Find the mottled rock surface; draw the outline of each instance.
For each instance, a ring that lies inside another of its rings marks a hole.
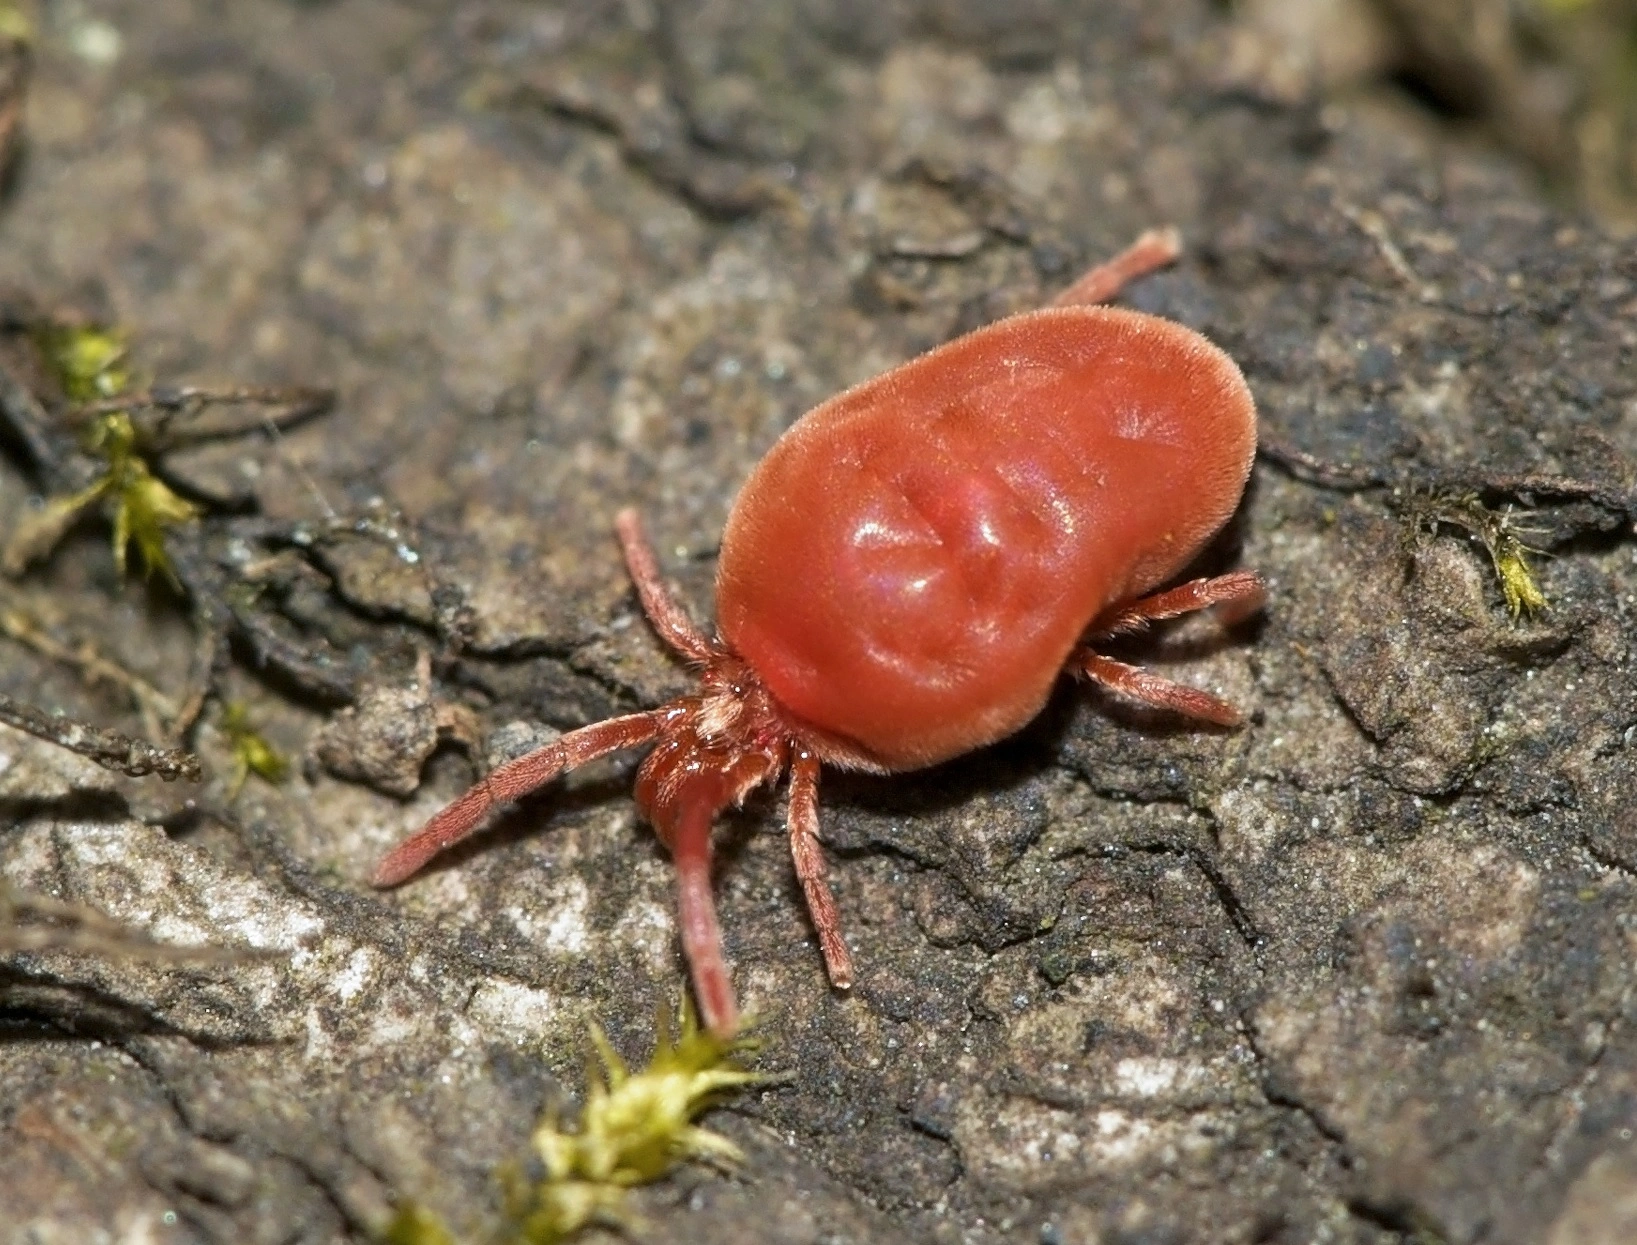
[[[1223,643],[1186,632],[1133,650],[1251,710],[1244,732],[1202,734],[1068,690],[1017,739],[921,776],[827,779],[823,827],[861,978],[850,998],[828,990],[771,800],[729,819],[718,890],[735,977],[790,1081],[742,1097],[711,1118],[750,1155],[739,1181],[688,1170],[637,1198],[658,1239],[682,1242],[1618,1243],[1637,1220],[1637,687],[1631,498],[1637,449],[1637,251],[1551,213],[1525,176],[1389,107],[1321,108],[1259,84],[1220,6],[1197,0],[678,0],[663,19],[649,3],[103,0],[47,5],[21,163],[0,216],[0,283],[45,300],[92,297],[130,330],[141,365],[167,382],[335,383],[336,412],[271,440],[223,442],[171,456],[174,476],[283,520],[392,513],[396,544],[334,538],[282,584],[281,614],[361,687],[414,688],[420,652],[435,658],[411,742],[355,771],[402,798],[309,771],[231,794],[228,750],[209,714],[197,740],[215,776],[202,790],[119,781],[0,730],[0,874],[14,887],[86,904],[162,940],[276,947],[284,959],[181,968],[54,952],[0,957],[0,1240],[26,1242],[363,1242],[405,1192],[467,1229],[494,1211],[494,1168],[517,1155],[544,1104],[578,1092],[588,1020],[641,1058],[656,1009],[680,991],[667,860],[631,810],[628,762],[595,767],[499,819],[494,830],[393,894],[367,888],[374,861],[473,778],[473,757],[437,742],[432,705],[464,705],[488,733],[521,721],[565,728],[679,692],[687,683],[637,616],[609,530],[620,505],[641,506],[671,577],[703,616],[723,517],[755,458],[809,405],[965,328],[1030,305],[1155,222],[1180,225],[1189,254],[1125,300],[1205,330],[1242,362],[1272,433],[1327,460],[1484,479],[1572,478],[1601,493],[1526,495],[1549,613],[1513,624],[1483,549],[1448,530],[1408,550],[1390,489],[1326,490],[1265,464],[1212,566],[1242,560],[1272,582],[1266,620]],[[91,525],[20,585],[153,684],[181,692],[194,634],[165,589],[116,582],[104,534]],[[2,640],[4,690],[134,732],[142,726],[119,696]],[[307,753],[337,711],[241,664],[232,686],[287,755]],[[33,486],[13,458],[0,463],[0,524],[21,514]]]

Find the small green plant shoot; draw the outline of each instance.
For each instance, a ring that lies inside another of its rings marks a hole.
[[[177,582],[165,551],[164,532],[169,528],[197,517],[200,511],[153,473],[142,451],[139,433],[129,413],[115,409],[94,415],[81,434],[85,449],[104,464],[103,473],[80,491],[48,499],[42,508],[19,523],[0,558],[7,573],[15,574],[31,562],[46,556],[80,517],[97,504],[106,505],[112,524],[112,547],[117,570],[123,579],[130,545],[135,544],[146,576],[158,571]],[[106,403],[117,399],[130,385],[124,340],[116,333],[102,328],[45,324],[34,330],[34,338],[65,396],[74,403]]]
[[[228,788],[228,799],[234,799],[251,773],[270,783],[279,783],[288,771],[288,761],[253,725],[248,707],[243,701],[229,701],[223,707],[219,725],[231,748],[234,761],[234,772]]]
[[[588,1069],[586,1101],[577,1124],[565,1124],[557,1110],[549,1110],[533,1134],[531,1162],[502,1175],[505,1211],[502,1226],[492,1237],[496,1245],[557,1245],[593,1222],[629,1232],[639,1226],[625,1203],[630,1188],[659,1180],[684,1161],[705,1162],[724,1169],[736,1166],[744,1156],[728,1139],[692,1122],[726,1094],[772,1078],[743,1069],[737,1058],[756,1049],[758,1042],[743,1035],[724,1040],[700,1028],[691,1007],[684,1006],[675,1039],[668,1017],[660,1014],[655,1051],[647,1067],[632,1073],[596,1024],[589,1034],[598,1066]],[[384,1234],[389,1245],[453,1245],[447,1228],[423,1208],[406,1202]]]
[[[1408,511],[1413,533],[1433,532],[1441,524],[1462,529],[1483,546],[1490,556],[1508,612],[1514,621],[1546,609],[1549,603],[1535,576],[1527,555],[1541,552],[1525,544],[1520,538],[1510,512],[1490,510],[1474,493],[1456,496],[1419,497],[1412,501]]]

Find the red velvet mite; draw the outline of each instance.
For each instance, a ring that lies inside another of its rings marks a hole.
[[[623,510],[614,521],[630,576],[654,630],[699,673],[698,692],[657,708],[582,727],[492,772],[381,861],[374,884],[392,886],[477,828],[490,806],[522,796],[570,769],[617,750],[653,744],[636,777],[636,801],[674,857],[682,944],[706,1025],[724,1036],[738,1025],[711,889],[711,831],[717,813],[790,771],[787,823],[794,862],[833,985],[846,989],[854,977],[817,837],[820,765],[886,773],[927,767],[1011,735],[1037,715],[1060,673],[1080,674],[1131,698],[1224,727],[1242,720],[1225,701],[1099,654],[1089,643],[1209,606],[1229,604],[1242,615],[1261,603],[1263,584],[1243,570],[1154,592],[1184,568],[1236,510],[1257,444],[1254,401],[1235,362],[1195,331],[1155,316],[1094,305],[1178,253],[1174,232],[1149,232],[1118,258],[1089,272],[1048,306],[979,329],[826,401],[795,422],[754,469],[728,517],[717,573],[718,637],[706,637],[667,592],[635,511]]]

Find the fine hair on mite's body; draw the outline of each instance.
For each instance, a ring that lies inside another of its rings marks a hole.
[[[698,674],[698,690],[662,706],[582,727],[493,771],[382,860],[373,884],[392,887],[479,827],[490,806],[519,798],[576,766],[618,750],[653,744],[636,777],[635,800],[674,858],[681,942],[706,1026],[724,1036],[739,1025],[711,889],[711,829],[718,813],[789,772],[787,825],[793,859],[832,985],[845,990],[855,977],[818,839],[818,781],[822,765],[881,773],[921,769],[1006,737],[1036,717],[1060,674],[1082,675],[1117,693],[1212,725],[1237,726],[1241,714],[1219,698],[1100,654],[1092,643],[1215,605],[1242,617],[1260,606],[1265,589],[1257,574],[1241,570],[1155,592],[1185,569],[1238,508],[1256,448],[1255,403],[1236,364],[1199,333],[1159,317],[1097,305],[1179,253],[1174,231],[1150,231],[1115,259],[1088,272],[1043,309],[1010,317],[968,334],[824,402],[794,423],[753,470],[727,519],[716,580],[718,635],[706,636],[667,591],[635,511],[621,510],[614,525],[641,606],[659,637]]]

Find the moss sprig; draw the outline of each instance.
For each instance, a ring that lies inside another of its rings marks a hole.
[[[155,475],[143,450],[142,437],[128,410],[117,408],[98,410],[83,426],[82,440],[85,450],[104,465],[101,473],[85,489],[48,499],[40,510],[19,522],[0,557],[7,574],[17,574],[29,564],[48,555],[73,525],[93,507],[106,506],[111,523],[113,556],[121,578],[126,572],[128,550],[134,543],[146,577],[160,571],[175,585],[177,580],[165,550],[165,530],[196,518],[202,512]],[[128,348],[121,333],[97,326],[71,325],[47,321],[35,327],[32,336],[64,396],[77,405],[117,402],[133,382],[126,365]]]
[[[659,1180],[682,1162],[702,1162],[729,1169],[743,1161],[742,1153],[726,1138],[692,1123],[697,1116],[728,1093],[769,1079],[741,1067],[737,1058],[758,1048],[756,1040],[742,1035],[726,1040],[701,1029],[691,1007],[684,1007],[677,1036],[663,1011],[658,1019],[655,1052],[646,1068],[633,1074],[595,1024],[589,1034],[600,1068],[588,1069],[588,1095],[577,1125],[565,1126],[556,1110],[549,1112],[533,1134],[532,1147],[545,1175],[534,1181],[515,1174],[507,1190],[507,1217],[515,1226],[515,1245],[555,1245],[593,1221],[623,1228],[632,1226],[624,1201],[629,1188]]]
[[[223,705],[220,726],[233,755],[234,772],[228,787],[228,800],[235,798],[251,773],[273,785],[279,782],[288,774],[289,764],[283,754],[254,727],[248,705],[241,701],[229,701]]]
[[[593,1223],[632,1233],[641,1225],[625,1202],[630,1189],[661,1179],[684,1162],[700,1162],[731,1171],[744,1157],[730,1139],[695,1124],[696,1117],[732,1092],[777,1078],[744,1069],[739,1058],[756,1050],[760,1042],[743,1034],[725,1039],[702,1030],[691,1007],[683,1005],[676,1034],[666,1013],[658,1017],[655,1051],[646,1067],[632,1073],[595,1023],[589,1033],[595,1061],[588,1069],[586,1100],[577,1122],[565,1123],[559,1110],[549,1110],[532,1135],[530,1161],[501,1174],[505,1215],[491,1239],[496,1245],[557,1245]],[[404,1202],[382,1235],[387,1245],[453,1245],[454,1239],[440,1219],[416,1203]]]
[[[1430,494],[1413,497],[1405,508],[1412,540],[1436,531],[1440,525],[1452,526],[1466,532],[1487,549],[1508,611],[1514,622],[1549,608],[1549,603],[1535,576],[1528,556],[1543,552],[1523,542],[1511,510],[1492,510],[1474,493],[1455,495]]]
[[[33,325],[32,336],[43,359],[66,398],[72,403],[80,404],[116,397],[130,387],[131,379],[128,369],[129,345],[123,334],[115,329],[94,325],[45,320]]]
[[[26,46],[32,44],[35,34],[33,23],[25,12],[12,0],[0,0],[0,36]]]
[[[195,518],[202,512],[155,476],[137,449],[135,430],[127,413],[119,412],[98,416],[87,434],[87,446],[104,461],[105,469],[89,486],[77,492],[48,499],[39,511],[19,522],[0,557],[7,574],[19,574],[27,565],[46,556],[82,516],[98,504],[109,507],[112,527],[112,549],[117,570],[123,579],[126,570],[128,549],[134,542],[146,576],[158,571],[174,584],[178,582],[165,550],[165,530]]]

